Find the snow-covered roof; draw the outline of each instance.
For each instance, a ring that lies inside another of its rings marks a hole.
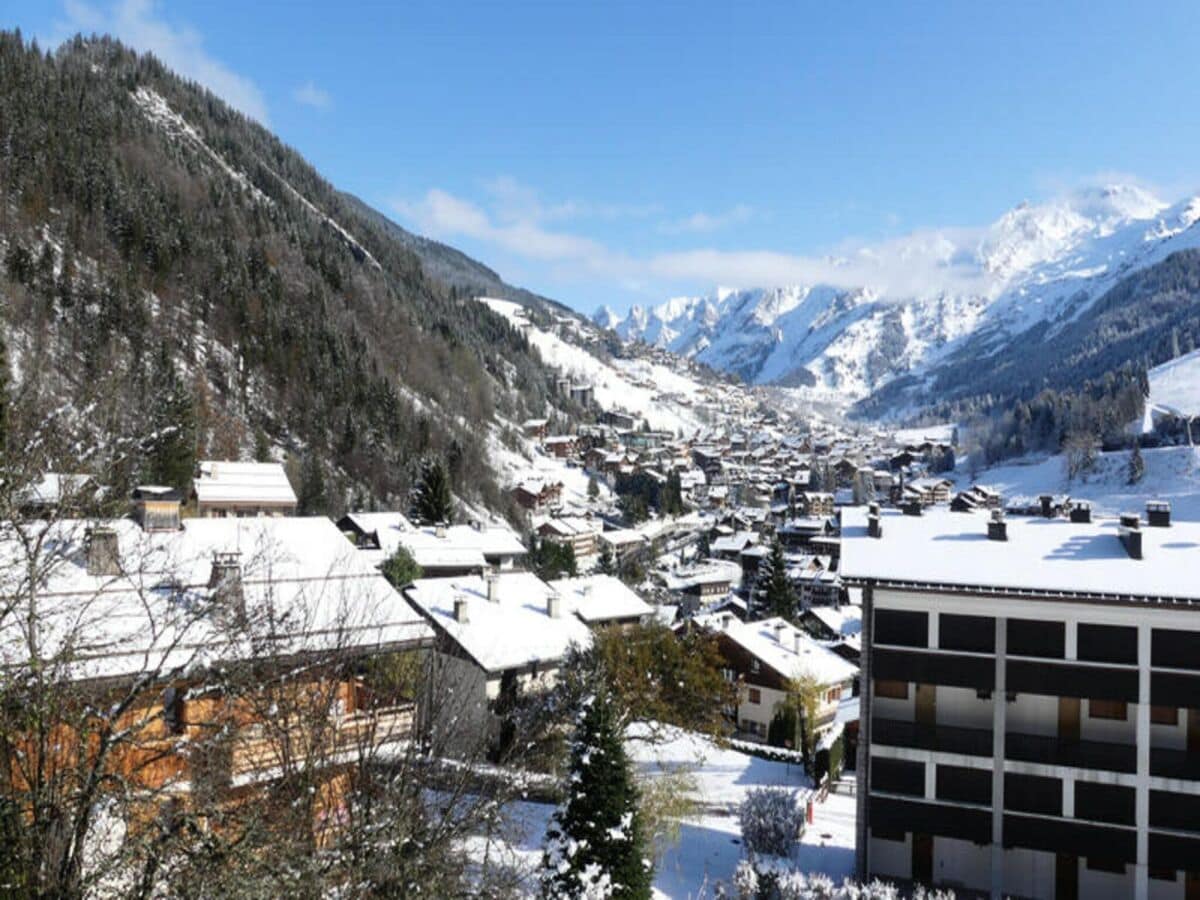
[[[711,560],[702,564],[680,568],[660,574],[664,585],[669,590],[680,591],[707,584],[731,584],[740,582],[742,571],[737,563],[719,560]]]
[[[756,532],[744,531],[738,531],[731,535],[719,537],[711,543],[711,549],[713,553],[726,552],[740,552],[750,545],[759,543],[759,536]]]
[[[862,611],[860,606],[846,605],[837,607],[827,606],[815,606],[810,608],[807,613],[817,619],[834,633],[844,636],[858,635],[862,631]]]
[[[571,611],[587,624],[602,624],[609,621],[648,616],[654,611],[641,597],[617,578],[611,575],[596,574],[580,577],[559,579],[548,583],[558,591],[563,600],[563,612]]]
[[[46,473],[37,481],[30,484],[23,493],[22,502],[40,506],[54,506],[61,502],[64,496],[70,497],[84,491],[95,482],[93,477],[86,474]]]
[[[718,622],[719,614],[705,624],[736,643],[744,650],[784,678],[796,678],[802,675],[811,675],[824,685],[833,685],[853,678],[858,672],[857,667],[833,653],[786,620],[778,617],[746,623],[733,619],[727,623]]]
[[[1073,523],[1064,518],[1009,519],[1005,542],[987,539],[988,513],[953,513],[947,510],[927,510],[922,516],[905,516],[887,509],[882,512],[882,538],[876,539],[867,535],[865,510],[848,510],[843,520],[841,570],[844,578],[1101,595],[1200,599],[1200,522],[1174,522],[1168,527],[1141,527],[1143,559],[1131,559],[1120,540],[1117,520],[1094,519],[1091,523]]]
[[[547,602],[555,590],[532,573],[511,572],[495,575],[495,601],[489,601],[487,582],[479,575],[418,580],[404,590],[405,596],[485,670],[493,673],[534,663],[558,663],[572,644],[587,648],[593,638],[588,626],[564,607],[556,619],[548,614]],[[455,600],[466,600],[467,623],[455,619]]]
[[[296,505],[297,499],[282,464],[278,463],[239,462],[205,460],[199,463],[199,475],[194,481],[194,488],[198,501],[202,503],[259,503],[281,505]]]
[[[599,536],[600,540],[614,547],[625,547],[638,544],[645,544],[649,542],[649,538],[640,532],[633,529],[613,529],[601,532]]]
[[[193,666],[202,658],[210,662],[347,647],[364,647],[429,639],[431,631],[384,579],[342,536],[327,517],[289,518],[185,519],[178,530],[145,532],[137,523],[126,519],[104,521],[64,520],[27,526],[27,530],[48,529],[40,588],[43,605],[41,644],[46,654],[58,652],[64,641],[74,640],[72,678],[90,679]],[[218,553],[238,567],[248,619],[269,608],[276,623],[273,638],[253,648],[242,633],[223,624],[215,609],[211,578]],[[121,575],[89,575],[87,564],[88,531],[98,526],[115,534]],[[0,534],[0,593],[14,597],[25,572],[23,544],[10,528]],[[25,657],[16,617],[0,629],[0,659],[12,663]]]
[[[355,512],[346,516],[363,534],[376,534],[380,549],[361,551],[377,566],[390,557],[403,545],[423,569],[484,568],[490,558],[523,556],[527,551],[518,536],[506,525],[492,524],[447,526],[439,529],[433,526],[415,526],[400,512]]]

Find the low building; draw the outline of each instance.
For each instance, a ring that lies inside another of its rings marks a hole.
[[[653,615],[653,608],[619,579],[611,575],[595,574],[561,579],[549,582],[550,587],[557,591],[562,600],[564,610],[576,616],[590,627],[624,627],[638,624],[648,620]]]
[[[598,520],[577,516],[565,516],[548,519],[537,527],[539,537],[572,547],[577,560],[593,556],[598,552],[598,543],[602,525]]]
[[[506,525],[494,523],[446,526],[415,526],[400,512],[357,512],[345,515],[338,521],[338,528],[353,538],[355,544],[375,566],[380,566],[401,547],[405,548],[427,577],[443,577],[482,572],[486,570],[506,571],[512,569],[524,560],[527,550],[516,533]]]
[[[750,622],[742,622],[726,611],[697,621],[715,634],[724,663],[724,675],[729,680],[736,680],[741,686],[736,714],[736,725],[739,732],[753,739],[766,740],[770,724],[788,699],[791,681],[803,677],[815,678],[821,690],[813,733],[817,734],[832,725],[841,699],[852,694],[857,668],[818,643],[800,629],[780,617]]]
[[[294,515],[297,508],[297,498],[282,464],[207,460],[199,463],[197,476],[194,480],[192,494],[199,517],[245,517]]]
[[[1168,508],[1151,506],[1145,523],[1136,514],[1096,521],[1087,510],[1007,522],[1001,512],[958,514],[946,510],[912,514],[847,512],[844,523],[842,576],[862,590],[863,640],[857,853],[859,874],[938,885],[991,896],[1185,898],[1196,895],[1200,852],[1200,523],[1172,523]]]

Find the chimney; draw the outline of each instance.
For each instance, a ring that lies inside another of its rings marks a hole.
[[[469,624],[468,603],[467,598],[460,594],[455,596],[454,603],[454,618],[457,623],[462,624]]]
[[[727,632],[734,618],[732,614],[726,613],[720,617],[722,630]]]
[[[182,500],[181,494],[173,488],[160,486],[144,485],[136,487],[133,493],[133,510],[135,519],[146,532],[169,531],[176,531],[181,528],[180,507]]]
[[[487,572],[484,577],[486,586],[486,595],[489,603],[499,603],[498,588],[498,584],[499,576],[493,572]]]
[[[794,632],[793,647],[794,652],[798,655],[802,652],[802,635],[798,630]]]
[[[1151,527],[1170,527],[1171,506],[1168,501],[1157,500],[1147,502],[1146,506],[1147,516],[1147,524]]]
[[[215,604],[231,611],[240,618],[244,618],[246,610],[242,581],[242,571],[239,552],[218,552],[213,554],[211,571],[208,586],[212,593],[212,598]]]
[[[1041,507],[1041,513],[1044,518],[1051,518],[1054,516],[1053,505],[1053,499],[1052,495],[1046,494],[1039,495],[1039,500]]]
[[[440,539],[446,537],[446,527],[444,523],[437,523],[435,527],[435,537]]]
[[[109,526],[96,526],[88,530],[86,537],[86,570],[88,575],[100,577],[112,577],[120,574],[119,540],[117,532]]]
[[[1120,517],[1119,537],[1127,553],[1131,559],[1139,560],[1143,559],[1142,540],[1139,517],[1136,513],[1123,513]]]
[[[995,541],[1007,541],[1007,525],[1002,510],[993,510],[988,523],[988,539]]]
[[[922,506],[919,500],[916,499],[905,502],[901,508],[904,515],[918,517],[922,515]]]
[[[776,641],[782,644],[783,638],[783,634],[787,626],[782,622],[774,624],[775,635]]]
[[[868,535],[872,538],[878,539],[882,537],[882,526],[879,514],[875,513],[868,516]]]
[[[561,597],[557,591],[552,589],[546,599],[546,611],[549,618],[556,619],[561,618]]]
[[[876,517],[880,515],[880,504],[877,502],[872,502],[868,504],[868,514]]]
[[[1078,524],[1086,524],[1092,522],[1092,511],[1091,504],[1086,501],[1076,501],[1072,507],[1069,516],[1071,522]]]

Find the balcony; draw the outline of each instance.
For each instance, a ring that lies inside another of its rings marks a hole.
[[[274,728],[269,732],[261,726],[251,726],[243,729],[233,740],[229,756],[229,775],[237,780],[288,766],[304,766],[312,755],[314,765],[325,765],[352,758],[359,749],[372,753],[389,744],[406,739],[411,735],[414,721],[414,705],[407,704],[368,711],[357,711],[341,717],[327,734],[318,734],[302,726],[286,730]]]
[[[1136,773],[1137,746],[1094,741],[1064,740],[1052,737],[1014,733],[1007,733],[1005,737],[1005,757],[1010,760],[1125,773]]]
[[[992,730],[965,728],[942,725],[931,725],[881,718],[873,718],[871,724],[871,743],[883,745],[976,756],[992,756]]]
[[[1152,748],[1150,752],[1150,772],[1152,776],[1195,781],[1200,781],[1200,753],[1169,749]]]

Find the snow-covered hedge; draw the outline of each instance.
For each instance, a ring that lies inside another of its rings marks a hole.
[[[744,846],[751,854],[781,857],[788,857],[805,826],[805,809],[796,792],[783,788],[768,787],[748,790],[739,809],[739,817]]]
[[[819,873],[806,874],[794,869],[784,860],[742,860],[735,873],[732,886],[719,885],[716,897],[731,900],[900,900],[903,896],[895,886],[876,880],[866,884],[857,883],[848,879],[838,884],[826,875]],[[953,900],[954,892],[929,890],[917,885],[911,896],[915,900]]]
[[[802,752],[781,747],[777,747],[759,743],[730,738],[727,742],[730,747],[744,753],[771,761],[788,763],[798,765],[803,765],[805,760]]]

